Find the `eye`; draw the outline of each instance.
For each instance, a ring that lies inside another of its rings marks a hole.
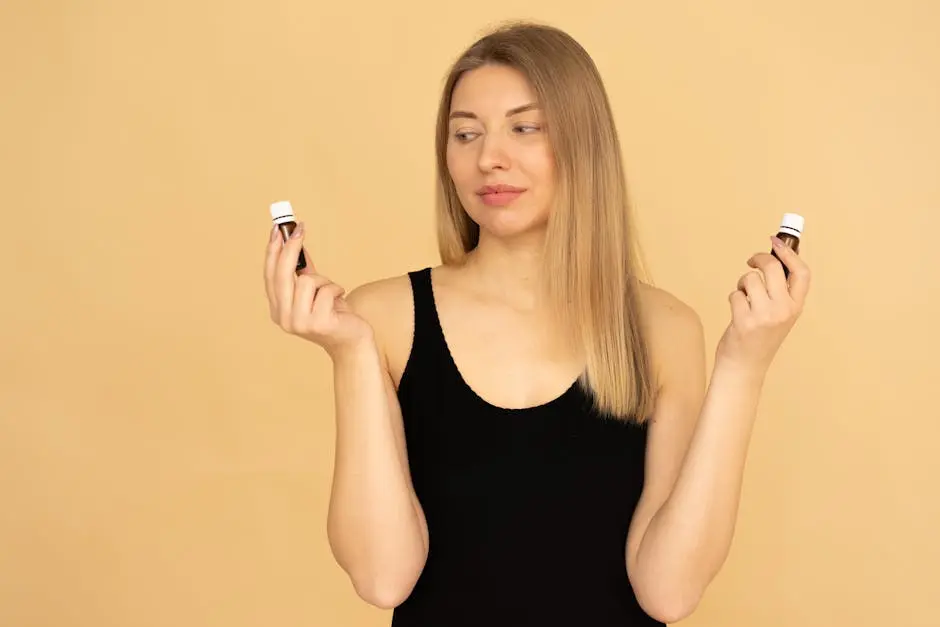
[[[536,125],[526,124],[521,124],[514,127],[514,131],[520,134],[529,134],[540,131],[540,127]]]
[[[454,138],[461,142],[468,142],[475,138],[475,137],[480,134],[474,131],[461,130],[454,133]]]

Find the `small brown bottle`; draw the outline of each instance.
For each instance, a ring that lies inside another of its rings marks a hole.
[[[804,226],[804,219],[801,215],[793,213],[785,213],[783,217],[776,237],[781,240],[784,244],[795,252],[799,254],[799,247]],[[784,264],[784,273],[787,278],[790,272]],[[779,259],[772,249],[771,254]]]
[[[287,241],[297,225],[290,201],[278,201],[270,205],[270,212],[274,223],[279,229],[285,242]],[[298,272],[306,268],[306,261],[303,249],[301,249],[295,271]]]

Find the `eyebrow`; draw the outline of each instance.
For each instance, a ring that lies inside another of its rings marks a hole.
[[[508,110],[505,117],[509,117],[528,111],[538,109],[541,107],[536,103],[531,103]],[[477,119],[477,115],[471,112],[458,110],[452,112],[449,117],[452,119],[462,118]]]

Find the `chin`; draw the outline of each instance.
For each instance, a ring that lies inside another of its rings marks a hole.
[[[544,230],[547,226],[548,216],[543,213],[522,208],[478,206],[467,212],[471,218],[481,229],[500,239],[510,239]]]

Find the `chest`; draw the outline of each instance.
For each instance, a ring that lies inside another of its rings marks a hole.
[[[439,307],[439,321],[444,347],[464,383],[485,402],[498,408],[521,409],[542,405],[558,398],[572,385],[583,369],[583,357],[564,341],[549,322],[534,315],[515,311],[505,307],[481,306],[472,302],[442,298]]]
[[[575,530],[582,520],[591,520],[591,525],[613,525],[618,534],[628,522],[643,488],[646,440],[644,427],[604,419],[587,410],[586,400],[576,388],[543,406],[517,411],[494,409],[461,393],[460,388],[442,385],[435,390],[403,401],[407,443],[415,488],[431,520],[441,516],[452,521],[485,525],[487,512],[500,511],[501,525],[515,519],[520,525],[549,520]]]

